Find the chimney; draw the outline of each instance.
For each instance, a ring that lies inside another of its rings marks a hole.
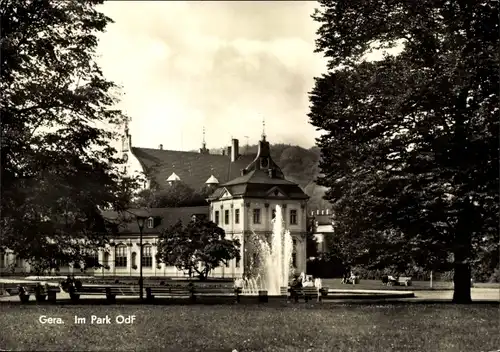
[[[232,153],[231,155],[231,146],[228,146],[227,149],[227,155],[231,157]]]
[[[232,139],[231,157],[231,162],[235,162],[239,156],[239,143],[238,139]]]
[[[160,150],[163,150],[163,144],[160,144],[159,147]]]

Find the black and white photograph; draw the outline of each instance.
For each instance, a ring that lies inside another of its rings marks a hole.
[[[156,1],[82,0],[0,0],[0,351],[91,351],[364,352],[369,351],[500,352],[500,5],[498,0]]]

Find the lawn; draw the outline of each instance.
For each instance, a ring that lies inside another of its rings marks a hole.
[[[277,302],[269,305],[234,304],[204,305],[109,305],[91,306],[87,305],[67,306],[0,304],[0,324],[3,328],[0,333],[0,349],[18,350],[103,351],[142,351],[151,350],[174,351],[271,351],[403,351],[490,351],[499,349],[500,339],[498,332],[498,304],[488,304],[461,306],[438,304],[287,304]],[[114,323],[110,325],[90,325],[90,315],[109,316]],[[131,325],[118,325],[113,321],[117,315],[136,315],[136,322]],[[41,315],[61,318],[65,325],[41,325],[38,320]],[[87,318],[87,325],[74,324],[74,315]]]

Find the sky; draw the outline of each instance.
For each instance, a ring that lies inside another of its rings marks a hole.
[[[257,143],[262,133],[264,118],[266,138],[272,143],[286,143],[309,147],[313,146],[319,134],[308,121],[309,102],[308,93],[312,89],[315,77],[326,71],[326,61],[321,54],[314,53],[317,24],[310,17],[318,3],[311,1],[256,1],[170,2],[108,1],[99,9],[115,21],[100,38],[98,62],[107,78],[122,86],[123,97],[118,107],[131,117],[130,128],[133,146],[155,148],[162,144],[164,149],[179,150],[193,150],[201,147],[205,126],[207,148],[216,148],[229,145],[231,138],[240,139],[240,145]]]

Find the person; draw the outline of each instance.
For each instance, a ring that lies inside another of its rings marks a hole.
[[[383,275],[382,277],[382,281],[383,285],[387,285],[389,281],[389,279],[388,275]]]
[[[358,283],[358,276],[356,272],[352,272],[354,273],[351,273],[351,277],[350,279],[353,285]]]
[[[303,283],[303,287],[310,287],[314,286],[314,281],[313,283],[312,277],[311,275],[307,275],[306,274],[305,279]]]
[[[291,290],[290,298],[296,301],[298,300],[298,294],[296,291],[296,290],[301,288],[302,286],[301,279],[299,276],[295,275],[292,281],[290,286]]]
[[[341,283],[343,284],[347,284],[349,281],[349,277],[347,269],[345,272],[344,270],[344,273],[343,278]]]

